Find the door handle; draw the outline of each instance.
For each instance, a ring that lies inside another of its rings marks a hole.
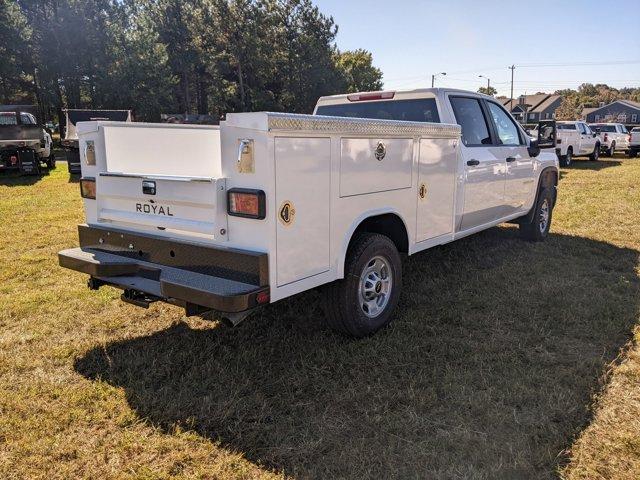
[[[466,162],[468,166],[476,166],[480,164],[481,163],[477,160],[473,159]]]
[[[517,159],[514,157],[507,157],[506,160],[506,162],[510,163],[515,161]]]

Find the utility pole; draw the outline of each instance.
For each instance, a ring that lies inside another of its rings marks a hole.
[[[508,67],[511,71],[511,91],[510,108],[510,112],[513,108],[513,95],[514,79],[514,75],[515,65],[511,65],[513,66]]]

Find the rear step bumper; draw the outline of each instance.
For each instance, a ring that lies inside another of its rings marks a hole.
[[[98,228],[80,225],[81,247],[61,251],[58,255],[60,266],[91,275],[90,288],[97,288],[102,285],[109,285],[124,289],[123,300],[141,306],[146,306],[153,301],[160,300],[185,307],[188,314],[211,310],[230,313],[241,312],[269,302],[269,293],[266,254],[229,249],[213,248],[196,244],[177,242],[150,235],[130,234],[120,230]]]

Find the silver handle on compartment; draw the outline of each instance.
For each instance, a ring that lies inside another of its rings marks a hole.
[[[242,155],[247,153],[251,143],[251,141],[247,139],[241,139],[239,143],[238,153],[237,158],[237,163],[240,164],[242,159]]]

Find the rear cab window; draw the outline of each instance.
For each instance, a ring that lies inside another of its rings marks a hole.
[[[482,108],[480,99],[468,97],[455,97],[451,96],[449,99],[457,122],[461,127],[463,144],[468,147],[475,146],[482,146],[491,145],[492,142],[487,121]]]
[[[317,107],[316,115],[325,116],[332,116],[356,118],[379,119],[403,121],[422,122],[440,123],[440,119],[435,98],[423,98],[421,99],[398,100],[354,102],[332,105],[322,105]]]
[[[576,130],[576,125],[574,124],[557,124],[557,129],[560,130]]]

